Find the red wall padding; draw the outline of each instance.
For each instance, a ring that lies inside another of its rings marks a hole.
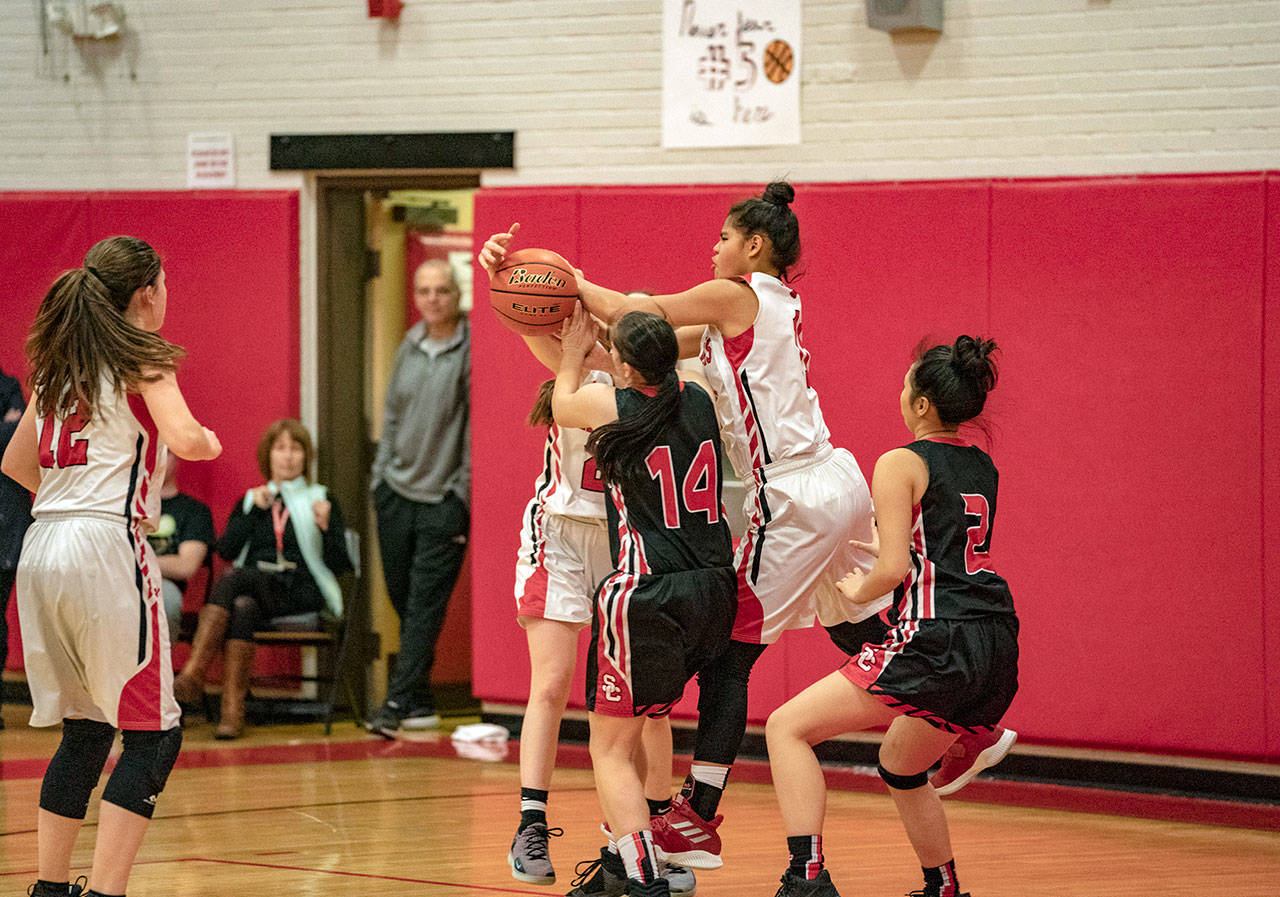
[[[235,499],[261,479],[256,462],[256,444],[266,424],[279,417],[299,414],[298,201],[296,192],[276,191],[61,193],[0,193],[0,294],[5,312],[0,317],[0,367],[24,380],[28,372],[22,346],[40,300],[59,271],[80,265],[86,252],[99,238],[128,233],[150,242],[164,259],[169,299],[163,335],[188,350],[178,376],[185,398],[199,420],[216,431],[225,451],[217,461],[185,464],[178,478],[183,489],[210,504],[219,531]],[[22,665],[16,625],[11,628],[10,668]]]
[[[869,476],[878,455],[906,440],[896,401],[915,343],[927,335],[950,340],[958,331],[991,334],[1004,345],[1002,382],[989,404],[992,452],[1004,475],[996,557],[1013,588],[1023,625],[1022,689],[1006,719],[1031,742],[1280,759],[1280,686],[1266,672],[1280,667],[1280,557],[1263,536],[1280,511],[1280,467],[1263,449],[1279,444],[1280,179],[1262,173],[1202,176],[799,186],[796,204],[806,250],[796,287],[805,298],[805,337],[833,439],[852,450]],[[521,220],[519,244],[559,250],[596,281],[621,289],[679,290],[709,276],[711,250],[729,204],[760,189],[759,185],[481,190],[476,199],[476,241]],[[529,668],[523,634],[514,621],[511,592],[518,520],[538,469],[540,436],[521,422],[543,371],[483,307],[473,316],[476,370],[499,374],[474,377],[474,551],[487,561],[474,567],[475,693],[488,701],[524,702]],[[791,633],[765,654],[752,677],[751,717],[759,724],[773,707],[840,663],[821,631]],[[693,709],[693,686],[679,712]]]

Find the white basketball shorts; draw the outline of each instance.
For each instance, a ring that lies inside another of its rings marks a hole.
[[[181,712],[173,696],[169,636],[165,623],[159,571],[153,551],[139,529],[130,530],[121,517],[43,514],[27,531],[17,573],[17,596],[26,671],[33,702],[32,726],[58,725],[64,718],[85,718],[132,730],[164,730],[178,726]]]
[[[738,607],[732,639],[755,644],[772,644],[786,630],[812,627],[816,615],[823,625],[860,621],[888,606],[893,595],[886,595],[866,607],[851,608],[834,584],[854,568],[869,571],[875,558],[848,545],[850,538],[869,543],[873,533],[873,514],[870,490],[853,456],[845,449],[830,449],[815,456],[781,461],[755,471],[754,482],[748,482],[744,505],[749,527],[735,550],[735,566],[738,576]]]
[[[546,514],[538,515],[533,501],[525,512],[520,549],[516,567],[515,592],[518,619],[523,627],[529,618],[539,618],[581,625],[588,625],[593,617],[596,589],[600,582],[613,571],[606,520]]]

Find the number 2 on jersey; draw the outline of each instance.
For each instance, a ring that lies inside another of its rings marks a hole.
[[[654,448],[646,458],[646,464],[651,476],[659,481],[663,500],[664,523],[668,529],[680,528],[680,500],[688,513],[705,513],[709,525],[719,521],[719,504],[717,500],[717,455],[712,440],[705,440],[700,445],[698,451],[682,479],[681,486],[677,489],[677,478],[669,445],[661,445]]]
[[[965,507],[966,517],[977,517],[980,522],[967,528],[967,539],[965,551],[966,571],[970,576],[982,572],[994,573],[989,555],[990,509],[985,495],[961,493]]]
[[[42,468],[62,468],[87,465],[88,438],[73,438],[89,423],[76,411],[64,418],[59,428],[54,414],[47,416],[42,422],[39,446],[39,463]],[[54,428],[59,429],[58,445],[56,455],[53,449]]]

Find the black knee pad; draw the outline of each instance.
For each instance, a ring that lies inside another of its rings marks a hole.
[[[42,783],[39,804],[42,809],[59,816],[80,820],[85,817],[90,796],[96,786],[114,741],[115,729],[107,723],[83,719],[65,719],[63,724],[62,740],[48,767]]]
[[[123,751],[104,789],[103,800],[146,818],[151,818],[157,797],[163,789],[178,756],[182,739],[182,730],[178,727],[162,731],[125,730],[123,734]]]
[[[881,778],[891,787],[898,790],[912,790],[922,787],[927,784],[928,780],[927,770],[913,775],[899,775],[888,771],[882,765],[878,765],[878,772]]]

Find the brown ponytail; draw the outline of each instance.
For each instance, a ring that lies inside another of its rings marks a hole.
[[[88,421],[98,404],[100,381],[104,371],[108,373],[117,393],[136,388],[139,383],[158,379],[175,368],[184,351],[157,335],[134,326],[124,316],[137,289],[155,284],[162,267],[157,252],[142,240],[124,235],[102,240],[88,251],[82,268],[64,272],[54,282],[41,302],[25,346],[32,369],[29,383],[35,396],[39,416],[77,411]]]

